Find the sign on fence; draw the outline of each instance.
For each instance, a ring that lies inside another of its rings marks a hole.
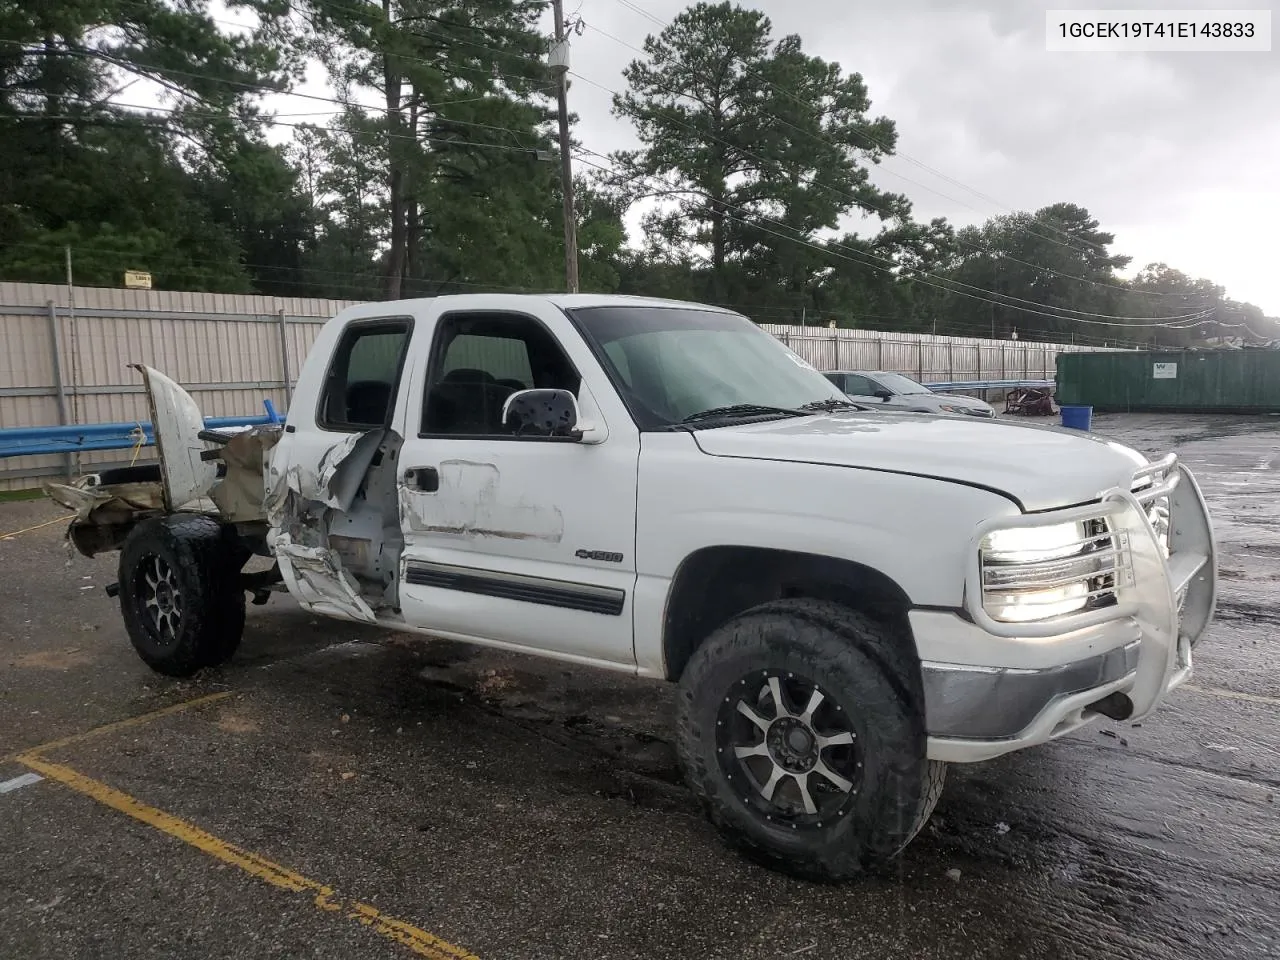
[[[1177,375],[1177,368],[1178,364],[1175,362],[1154,362],[1153,367],[1153,379],[1176,379]]]
[[[124,276],[124,284],[126,288],[143,289],[152,289],[152,277],[149,272],[141,271],[125,271]]]

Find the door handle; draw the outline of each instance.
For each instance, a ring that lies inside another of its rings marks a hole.
[[[407,468],[404,474],[404,483],[422,492],[437,492],[439,487],[439,476],[438,471],[435,467],[425,466]]]

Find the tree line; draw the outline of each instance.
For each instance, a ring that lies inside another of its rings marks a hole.
[[[211,14],[207,0],[43,0],[38,4],[0,3],[0,279],[62,282],[69,247],[77,284],[119,286],[125,270],[149,270],[158,288],[365,300],[476,291],[563,289],[563,213],[551,70],[541,4],[518,0],[252,0],[230,4],[255,25],[240,28]],[[897,149],[897,125],[874,113],[863,77],[805,52],[799,36],[777,36],[764,13],[729,3],[697,3],[637,45],[596,33],[586,39],[629,46],[623,89],[611,91],[614,116],[634,129],[639,148],[605,155],[574,140],[575,202],[582,290],[677,297],[737,307],[758,321],[1081,342],[1185,345],[1228,335],[1255,342],[1280,336],[1280,320],[1226,296],[1223,287],[1158,262],[1122,279],[1130,260],[1085,206],[1068,202],[993,217],[979,227],[916,219],[909,197],[876,187],[871,173]],[[295,93],[307,66],[322,68],[333,95]],[[277,114],[263,112],[264,95],[295,91]],[[636,215],[642,228],[630,244],[625,223]],[[570,73],[570,87],[599,81]]]

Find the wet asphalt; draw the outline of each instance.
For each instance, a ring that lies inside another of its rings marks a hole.
[[[802,958],[1280,958],[1280,554],[1280,419],[1102,415],[1094,429],[1154,455],[1174,448],[1196,473],[1211,504],[1221,548],[1219,617],[1197,650],[1195,678],[1141,725],[1102,721],[1044,747],[980,765],[950,767],[948,787],[930,824],[899,861],[878,875],[842,887],[802,883],[749,864],[721,845],[680,782],[669,735],[670,690],[662,685],[317,619],[282,598],[251,609],[244,645],[232,663],[182,683],[151,674],[135,656],[105,587],[114,577],[114,556],[89,560],[66,553],[59,524],[0,541],[0,783],[28,771],[11,757],[21,750],[214,692],[225,698],[52,749],[47,759],[453,944],[485,960],[549,958]],[[0,958],[413,957],[410,946],[299,894],[278,887],[62,783],[47,780],[0,794]],[[0,536],[59,515],[53,504],[0,504]]]

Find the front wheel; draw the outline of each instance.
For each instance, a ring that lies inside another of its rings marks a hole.
[[[742,614],[716,630],[695,653],[681,679],[677,711],[678,747],[686,777],[714,824],[728,841],[764,865],[810,879],[843,880],[898,854],[926,822],[941,792],[945,765],[926,759],[926,737],[919,688],[906,652],[888,630],[853,610],[824,601],[792,600],[767,604]]]
[[[215,520],[195,514],[177,514],[145,520],[132,530],[122,549],[119,564],[119,595],[123,619],[136,652],[154,670],[167,676],[186,677],[207,666],[217,666],[231,657],[239,645],[245,622],[245,597],[239,583],[240,553]]]

